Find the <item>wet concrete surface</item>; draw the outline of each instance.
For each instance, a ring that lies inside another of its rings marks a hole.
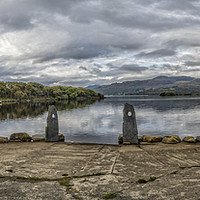
[[[122,146],[114,145],[70,144],[64,143],[51,143],[39,142],[27,143],[14,142],[0,145],[0,200],[9,199],[7,200],[16,199],[22,200],[29,199],[37,200],[42,199],[54,200],[76,199],[97,200],[114,197],[113,199],[153,200],[157,199],[176,200],[182,199],[193,200],[200,199],[200,143],[192,144],[182,142],[178,144],[148,143],[143,143],[139,146],[133,145],[124,145]],[[66,180],[65,185],[59,183]]]

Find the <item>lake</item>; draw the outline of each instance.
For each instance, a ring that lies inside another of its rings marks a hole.
[[[67,142],[76,142],[97,143],[114,144],[118,144],[118,135],[122,132],[123,108],[125,103],[133,104],[135,109],[139,135],[163,135],[174,134],[178,135],[182,138],[188,135],[196,136],[200,135],[200,125],[199,121],[200,117],[200,97],[175,97],[139,96],[117,96],[115,97],[108,97],[104,100],[100,101],[78,102],[65,102],[55,103],[58,113],[60,133],[64,134]],[[0,106],[0,136],[5,136],[9,137],[13,132],[26,132],[31,135],[38,134],[44,134],[46,124],[47,112],[49,104],[45,103],[20,103],[18,104],[4,104]]]

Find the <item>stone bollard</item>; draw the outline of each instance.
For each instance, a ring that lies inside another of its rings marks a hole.
[[[136,121],[135,112],[133,106],[127,103],[126,103],[124,107],[123,114],[123,144],[138,144],[138,133]]]
[[[57,111],[55,107],[55,106],[51,105],[53,106],[49,106],[48,116],[47,121],[47,126],[45,132],[45,141],[48,142],[55,142],[59,141],[58,132],[59,134],[58,119]]]

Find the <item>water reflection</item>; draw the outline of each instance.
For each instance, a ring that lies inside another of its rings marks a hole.
[[[41,103],[30,103],[8,104],[4,104],[0,106],[0,136],[5,136],[9,137],[12,133],[17,132],[26,132],[31,135],[38,134],[44,134],[45,132],[46,121],[47,117],[47,113],[49,104],[54,105],[55,105],[58,111],[58,113],[63,110],[66,111],[66,112],[76,108],[80,109],[95,102],[95,100],[87,100],[89,101],[84,101],[52,102],[49,103],[45,102]]]
[[[199,106],[200,104],[200,97],[169,97],[149,96],[142,96],[137,95],[137,96],[127,96],[119,97],[121,96],[115,97],[109,97],[108,100],[109,101],[115,104],[125,103],[126,102],[132,104],[133,104],[139,108],[153,108],[154,110],[161,111],[176,110],[182,110],[193,109]]]
[[[182,137],[189,135],[195,136],[200,135],[199,131],[200,125],[199,121],[200,115],[200,97],[194,97],[186,98],[184,97],[166,98],[143,96],[131,97],[110,97],[100,102],[65,102],[55,103],[58,113],[60,132],[64,134],[67,142],[81,142],[104,143],[110,143],[114,144],[117,143],[118,134],[122,133],[122,129],[123,107],[126,102],[134,105],[136,113],[139,135],[151,134],[160,135],[176,134]],[[5,136],[9,136],[12,132],[25,131],[31,135],[44,133],[44,129],[46,125],[46,120],[48,107],[48,103],[38,103],[36,104],[27,104],[5,105],[0,107],[1,110],[0,135]]]
[[[65,110],[70,110],[76,108],[82,108],[86,106],[87,105],[92,104],[96,101],[94,100],[89,100],[85,101],[68,101],[48,102],[44,102],[20,103],[16,103],[4,104],[0,106],[0,120],[7,120],[27,118],[33,118],[43,114],[48,110],[49,105],[55,105],[58,111]]]
[[[200,109],[200,98],[198,97],[185,98],[181,97],[171,98],[139,97],[110,97],[99,103],[96,103],[90,107],[86,107],[81,110],[74,110],[67,114],[65,113],[60,113],[61,117],[61,126],[63,127],[63,131],[66,136],[68,141],[85,142],[115,143],[117,143],[118,134],[122,133],[123,107],[126,102],[134,105],[136,113],[139,135],[150,135],[148,134],[161,135],[176,134],[182,137],[189,135],[197,136],[199,133],[200,123],[199,125]]]

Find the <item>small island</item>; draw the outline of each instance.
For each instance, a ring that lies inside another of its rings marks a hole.
[[[59,100],[77,100],[94,99],[98,100],[99,99],[103,99],[104,95],[97,93],[90,89],[86,89],[82,87],[74,88],[76,87],[68,86],[51,86],[53,87],[43,85],[36,82],[27,82],[29,83],[21,82],[0,82],[0,102],[15,102],[38,101]]]

